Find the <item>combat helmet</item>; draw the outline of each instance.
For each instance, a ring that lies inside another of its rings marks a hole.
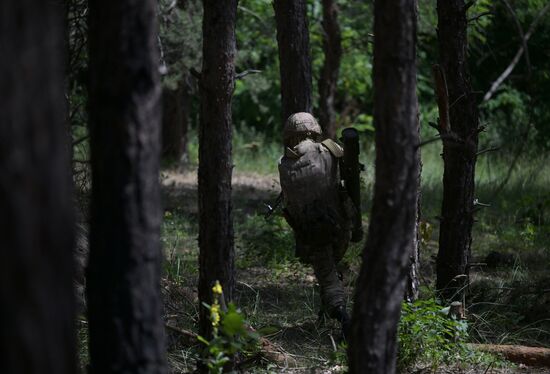
[[[285,146],[292,147],[305,138],[310,138],[318,142],[322,134],[322,131],[320,126],[314,117],[310,113],[304,112],[293,113],[286,121],[283,131],[283,139]]]

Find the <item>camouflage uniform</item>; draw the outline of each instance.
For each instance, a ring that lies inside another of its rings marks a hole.
[[[347,194],[341,187],[339,171],[339,158],[343,156],[343,149],[330,139],[320,143],[321,129],[313,117],[308,113],[296,113],[289,117],[285,125],[284,133],[285,153],[279,162],[279,173],[283,197],[285,217],[294,231],[296,242],[296,254],[301,261],[312,265],[321,289],[321,299],[324,311],[332,317],[342,321],[348,317],[345,311],[345,297],[343,285],[338,275],[336,267],[347,249],[351,233],[351,202]]]

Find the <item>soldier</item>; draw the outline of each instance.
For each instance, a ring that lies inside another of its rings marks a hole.
[[[321,290],[322,312],[342,323],[344,334],[349,326],[349,317],[346,309],[345,294],[342,282],[337,271],[337,265],[342,259],[348,247],[352,232],[352,222],[356,216],[357,212],[348,194],[341,184],[339,164],[344,154],[343,149],[334,141],[327,139],[321,142],[322,134],[320,126],[311,114],[302,112],[291,115],[286,121],[283,132],[285,151],[278,164],[283,200],[283,212],[288,223],[293,229],[296,242],[296,255],[302,262],[312,265]]]

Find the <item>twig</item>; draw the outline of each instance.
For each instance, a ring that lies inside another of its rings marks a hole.
[[[479,129],[476,130],[478,134],[485,131],[487,127],[488,126],[484,125],[477,128]]]
[[[435,137],[422,142],[417,145],[416,149],[420,148],[424,146],[440,140],[442,140],[441,136],[437,136]]]
[[[438,131],[439,131],[439,127],[438,127],[437,123],[435,123],[430,121],[429,120],[428,125],[431,127]],[[439,122],[439,119],[438,120]]]
[[[472,0],[468,2],[465,5],[465,10],[467,10],[471,7],[476,3],[476,0]]]
[[[483,374],[487,374],[490,369],[491,369],[495,362],[495,360],[493,360],[486,369]]]
[[[83,137],[74,141],[72,144],[73,147],[76,146],[81,143],[87,140],[91,136],[87,135]]]
[[[500,150],[500,147],[491,147],[493,148],[488,148],[477,152],[476,155],[477,156],[481,155],[485,153],[492,152]]]
[[[331,341],[332,347],[334,352],[337,352],[337,346],[333,337],[332,334],[329,334],[329,337]]]
[[[189,338],[195,339],[196,340],[198,336],[198,334],[194,333],[194,332],[178,328],[174,326],[167,324],[165,324],[165,327],[171,330]]]
[[[261,70],[252,69],[248,69],[244,71],[235,75],[235,78],[236,80],[241,79],[247,76],[248,75],[252,74],[256,74],[261,73]]]
[[[484,16],[488,15],[492,15],[494,14],[490,11],[486,11],[476,15],[469,19],[468,18],[468,23],[476,21]]]
[[[492,207],[491,206],[490,204],[487,204],[479,202],[479,199],[474,199],[474,206],[488,207]]]

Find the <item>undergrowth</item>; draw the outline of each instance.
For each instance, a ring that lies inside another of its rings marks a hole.
[[[471,285],[467,305],[467,321],[450,320],[434,300],[430,288],[433,281],[433,257],[437,251],[438,221],[436,217],[440,214],[442,169],[439,144],[435,143],[422,148],[423,158],[422,217],[434,230],[422,246],[421,265],[422,300],[414,304],[404,304],[399,329],[399,366],[401,371],[416,370],[435,372],[441,367],[496,367],[503,363],[497,358],[472,351],[466,343],[512,343],[550,347],[550,295],[547,269],[550,264],[550,173],[543,167],[545,159],[520,159],[509,174],[510,161],[501,156],[484,155],[478,162],[476,199],[489,206],[476,212],[472,246],[473,262],[481,264],[471,268]],[[294,238],[291,230],[279,213],[267,221],[260,215],[266,194],[246,192],[234,199],[234,211],[237,279],[236,303],[253,327],[271,331],[269,339],[275,343],[305,371],[315,367],[328,368],[333,372],[344,372],[346,364],[345,343],[338,343],[338,325],[317,325],[318,288],[311,269],[299,263],[294,256]],[[198,233],[197,212],[187,204],[166,206],[162,228],[162,241],[165,258],[163,289],[167,322],[182,329],[196,331],[198,319],[198,303],[195,290],[198,272]],[[281,149],[277,143],[268,143],[259,135],[245,129],[234,133],[234,173],[252,173],[255,178],[277,179],[277,162]],[[199,343],[183,344],[178,334],[168,333],[169,357],[174,372],[191,372],[202,352]],[[364,223],[366,229],[371,205],[374,170],[374,150],[367,143],[361,154],[361,161],[367,167],[363,176],[363,201]],[[344,259],[344,279],[350,296],[357,275],[364,243],[351,245]],[[485,257],[492,252],[510,255],[511,261],[490,268],[484,265]],[[83,318],[79,325],[81,363],[86,363],[86,322]],[[249,372],[279,372],[280,368],[264,361]],[[197,166],[197,145],[192,140],[189,145],[191,163]],[[507,178],[507,184],[499,191],[499,186]]]

